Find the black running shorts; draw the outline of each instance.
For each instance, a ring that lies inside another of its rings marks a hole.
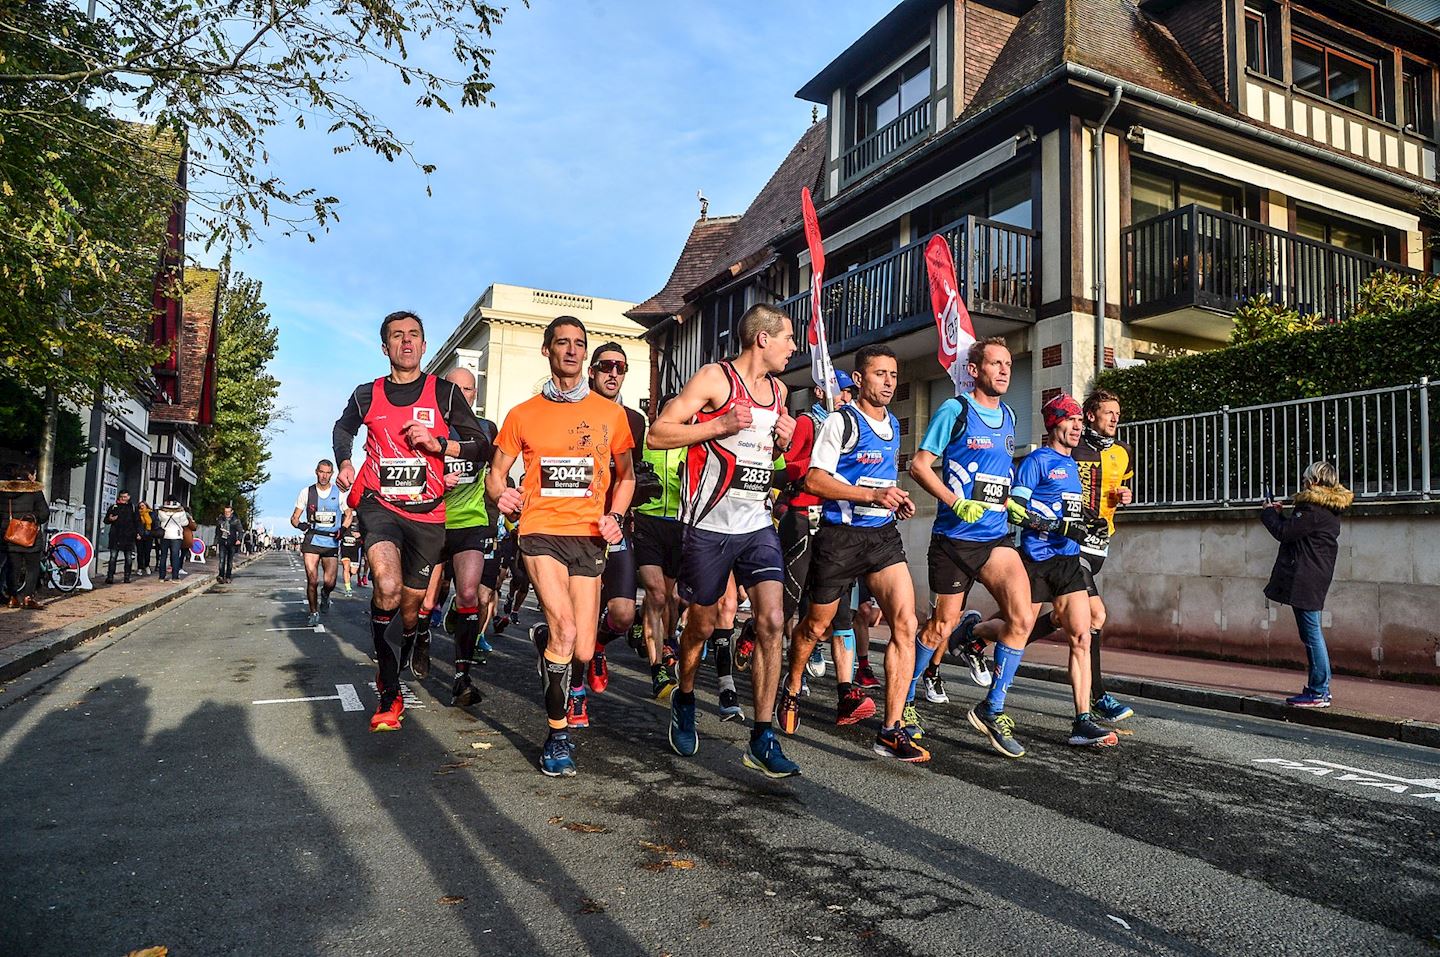
[[[456,554],[467,551],[478,551],[488,554],[494,550],[496,543],[496,535],[494,526],[474,526],[463,528],[445,528],[445,539],[444,558],[448,559]]]
[[[501,561],[498,555],[492,553],[486,557],[482,571],[480,585],[493,591],[497,589],[501,567]]]
[[[339,553],[339,547],[327,547],[320,545],[313,544],[309,541],[308,537],[303,541],[300,548],[301,554],[312,554],[317,555],[323,558],[337,558]]]
[[[1096,580],[1105,561],[1106,556],[1089,554],[1082,551],[1080,558],[1083,571],[1085,575],[1086,589],[1089,596],[1098,598],[1100,594]]]
[[[601,599],[602,608],[615,598],[622,598],[633,601],[636,595],[636,553],[631,539],[627,539],[620,544],[608,546],[603,576]]]
[[[968,594],[994,549],[1015,547],[1009,534],[994,540],[985,542],[977,542],[937,535],[932,536],[928,552],[929,583],[931,592],[938,595]]]
[[[1031,584],[1031,599],[1033,603],[1051,602],[1064,595],[1087,591],[1086,576],[1079,554],[1066,556],[1056,555],[1039,562],[1024,560]]]
[[[340,559],[349,561],[354,564],[359,562],[361,551],[359,545],[351,546],[346,546],[342,545],[339,554]]]
[[[747,588],[764,581],[784,582],[783,562],[778,535],[772,525],[751,532],[734,535],[686,526],[684,535],[682,565],[678,579],[680,598],[705,607],[716,604],[726,592],[732,571],[739,586]]]
[[[812,523],[812,508],[790,506],[779,520],[778,529],[785,569],[783,613],[786,621],[798,612],[807,597],[813,558],[814,537],[818,527],[818,522]],[[818,506],[814,516],[818,520]]]
[[[367,557],[377,544],[388,541],[400,551],[403,586],[416,590],[423,590],[428,587],[432,566],[441,560],[445,544],[445,529],[443,523],[417,521],[395,512],[375,500],[373,496],[366,496],[361,502],[358,509],[366,530]],[[375,563],[370,559],[372,570]]]
[[[809,579],[809,599],[814,604],[828,604],[839,600],[850,606],[852,587],[857,580],[897,564],[905,564],[906,558],[898,529],[894,522],[878,527],[861,527],[842,525],[822,525],[815,537]]]
[[[679,577],[683,543],[684,524],[676,519],[662,519],[636,512],[634,516],[634,533],[632,541],[634,549],[634,562],[637,567],[654,566],[661,568],[664,577],[673,580]]]
[[[565,536],[542,534],[528,534],[518,536],[518,549],[521,556],[535,557],[544,556],[560,562],[571,577],[599,577],[604,570],[607,542],[600,536]]]

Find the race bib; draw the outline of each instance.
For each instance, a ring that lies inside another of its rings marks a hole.
[[[317,510],[313,515],[312,525],[320,526],[328,528],[334,526],[337,522],[337,513],[333,510]]]
[[[1082,551],[1099,556],[1107,556],[1110,540],[1110,535],[1107,526],[1097,524],[1097,526],[1087,529],[1085,540],[1081,544]]]
[[[1062,514],[1065,519],[1077,522],[1082,516],[1083,497],[1081,493],[1073,492],[1062,492]]]
[[[1004,511],[1011,484],[1010,476],[1001,476],[976,472],[970,493],[970,499],[984,504],[991,511]]]
[[[729,492],[734,498],[749,501],[768,500],[772,479],[774,456],[773,428],[779,416],[776,412],[766,409],[752,408],[752,425],[735,436],[736,471]]]
[[[607,554],[614,554],[627,551],[628,549],[628,541],[622,537],[621,542],[607,545]]]
[[[427,470],[425,459],[421,457],[405,458],[392,458],[382,457],[379,462],[379,472],[380,480],[379,495],[386,500],[397,501],[418,501],[424,496]]]
[[[475,462],[467,459],[446,458],[445,469],[447,474],[458,476],[457,485],[467,485],[475,483],[478,478],[478,470]]]
[[[870,505],[854,504],[853,513],[858,516],[877,517],[888,517],[892,514],[892,510],[876,505]],[[896,486],[896,481],[877,477],[861,476],[856,483],[857,487],[868,488],[887,488]]]
[[[593,493],[591,488],[595,475],[594,459],[590,457],[556,457],[542,456],[540,462],[540,493],[542,497],[590,497]]]

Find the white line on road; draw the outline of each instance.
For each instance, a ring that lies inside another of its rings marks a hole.
[[[353,684],[337,684],[336,688],[344,711],[363,711],[364,707]]]
[[[322,623],[314,626],[304,625],[306,626],[291,626],[271,628],[266,629],[267,632],[283,632],[300,630],[309,631],[316,633],[325,633],[325,627]]]
[[[1343,771],[1331,779],[1338,781],[1349,782],[1361,787],[1375,788],[1409,796],[1415,799],[1440,803],[1440,779],[1432,778],[1412,779],[1355,768],[1317,759],[1306,759],[1299,761],[1282,758],[1254,759],[1253,763],[1266,764],[1318,777],[1329,777]]]
[[[253,700],[251,705],[262,705],[284,703],[293,703],[323,701],[342,700],[342,695],[338,695],[298,697],[300,698],[279,699],[271,699]],[[352,710],[348,708],[345,710]]]

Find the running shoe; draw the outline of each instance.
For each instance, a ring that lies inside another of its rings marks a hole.
[[[507,614],[502,614],[495,619],[493,626],[494,630],[497,635],[503,633],[511,622],[511,617]]]
[[[880,687],[881,683],[876,676],[868,661],[858,665],[855,675],[854,683],[863,689],[872,689]]]
[[[800,774],[799,766],[784,756],[779,740],[772,729],[765,729],[757,739],[751,741],[743,755],[742,760],[745,766],[758,771],[772,778],[784,778]]]
[[[387,732],[400,730],[404,707],[403,695],[396,694],[388,706],[383,703],[383,698],[375,713],[370,720],[370,732]]]
[[[479,690],[475,687],[468,674],[469,673],[461,672],[456,675],[452,688],[452,707],[467,707],[480,702],[481,696]]]
[[[799,696],[791,692],[783,683],[778,692],[778,696],[776,708],[776,718],[778,725],[782,732],[788,735],[793,735],[798,729],[800,720],[799,711]]]
[[[734,646],[734,669],[738,672],[748,671],[755,648],[753,618],[744,624]]]
[[[319,623],[319,612],[311,612],[308,617],[308,625],[311,627],[316,627]]]
[[[681,704],[678,695],[670,695],[671,713],[668,731],[669,741],[673,750],[681,756],[693,756],[698,750],[698,735],[696,731],[696,707],[693,701],[688,704]]]
[[[882,728],[871,748],[875,753],[885,757],[895,758],[908,763],[922,763],[930,760],[930,753],[925,749],[916,745],[902,725],[890,728]]]
[[[1132,716],[1134,713],[1132,708],[1107,693],[1092,703],[1091,714],[1096,718],[1107,723],[1115,723]]]
[[[1111,747],[1118,744],[1118,736],[1113,730],[1107,729],[1098,724],[1090,713],[1087,712],[1076,717],[1072,725],[1071,735],[1066,743],[1074,746],[1087,747]]]
[[[494,652],[494,647],[483,632],[476,635],[476,654],[486,656]],[[485,663],[482,657],[480,663]]]
[[[911,739],[919,741],[923,738],[924,732],[918,713],[914,706],[913,702],[907,702],[902,713],[902,726]]]
[[[1298,695],[1287,698],[1285,702],[1288,706],[1300,708],[1317,709],[1331,708],[1332,700],[1329,694],[1320,695],[1307,690]]]
[[[590,691],[597,694],[603,693],[608,687],[609,679],[608,663],[603,649],[597,647],[591,661],[587,667],[587,684]]]
[[[983,642],[978,642],[974,645],[962,648],[958,656],[966,666],[971,681],[980,687],[988,689],[993,683],[993,669],[990,660],[985,657]]]
[[[546,685],[545,651],[548,645],[549,633],[549,626],[543,622],[532,625],[529,635],[537,653],[536,671],[539,677],[542,696],[544,693]]]
[[[543,747],[539,765],[541,772],[550,777],[573,776],[577,773],[573,755],[573,746],[566,731],[551,731]]]
[[[960,621],[949,637],[947,644],[947,649],[951,655],[959,655],[962,648],[968,646],[973,646],[975,642],[973,631],[974,627],[982,621],[983,617],[978,611],[968,610],[963,613]]]
[[[322,588],[319,603],[319,611],[323,613],[329,613],[331,605],[331,598],[330,591]]]
[[[657,673],[652,676],[652,697],[658,701],[664,701],[668,699],[677,686],[677,682],[671,670],[667,664],[662,663]]]
[[[431,610],[429,617],[431,627],[442,627],[445,615],[443,608],[435,608]]]
[[[874,715],[876,711],[876,706],[873,700],[863,693],[861,689],[852,685],[848,693],[841,697],[837,704],[836,725],[852,725]]]
[[[661,655],[663,659],[673,661],[678,660],[679,650],[679,641],[678,636],[673,640],[668,640],[662,643]]]
[[[808,681],[808,674],[802,672],[801,681],[801,685],[799,693],[799,696],[804,697],[810,697],[811,691]]]
[[[636,621],[627,633],[627,644],[639,655],[644,656],[645,652],[645,647],[644,626],[642,621]]]
[[[458,613],[455,599],[452,599],[449,603],[444,616],[443,627],[446,633],[453,635],[456,631],[458,627]]]
[[[818,678],[825,674],[826,664],[821,648],[817,645],[813,650],[805,666],[807,672],[810,676]]]
[[[344,590],[346,595],[349,596],[353,594],[353,590],[351,585],[348,581],[344,583]]]
[[[738,694],[734,689],[724,688],[719,691],[719,709],[721,722],[744,721],[744,711],[739,703]]]
[[[986,736],[994,750],[1009,758],[1019,758],[1025,754],[1025,748],[1013,737],[1014,721],[1004,712],[991,712],[982,701],[970,710],[967,716],[970,724],[978,731]]]
[[[583,729],[589,727],[589,723],[587,703],[587,695],[583,689],[578,691],[573,689],[569,693],[566,711],[566,719],[567,727],[571,729]]]
[[[933,673],[927,669],[922,678],[926,700],[931,703],[944,704],[949,702],[943,678],[937,668]]]
[[[430,669],[430,634],[428,626],[417,631],[410,659],[410,669],[413,676],[418,680],[423,680],[428,676]],[[429,622],[421,622],[425,625]]]

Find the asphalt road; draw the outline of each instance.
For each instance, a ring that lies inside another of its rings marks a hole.
[[[951,705],[924,708],[934,760],[923,767],[884,762],[868,751],[875,727],[834,728],[832,678],[815,681],[798,736],[785,746],[805,775],[774,783],[741,766],[742,727],[716,719],[713,672],[702,674],[699,755],[682,760],[665,745],[666,709],[648,700],[648,673],[624,645],[614,646],[611,690],[592,699],[592,729],[579,732],[579,777],[549,780],[535,769],[545,725],[525,629],[512,627],[480,676],[486,699],[466,712],[449,707],[449,640],[437,632],[433,677],[410,685],[415,700],[400,734],[370,735],[366,714],[375,707],[364,597],[338,598],[322,632],[304,628],[303,575],[294,557],[275,553],[244,568],[238,578],[74,652],[0,691],[1,954],[116,955],[164,944],[172,955],[739,954],[1430,954],[1440,949],[1440,751],[1141,700],[1118,749],[1087,753],[1067,747],[1066,689],[1021,679],[1009,701],[1030,755],[1015,763],[991,754],[963,718],[979,691],[953,675]]]

